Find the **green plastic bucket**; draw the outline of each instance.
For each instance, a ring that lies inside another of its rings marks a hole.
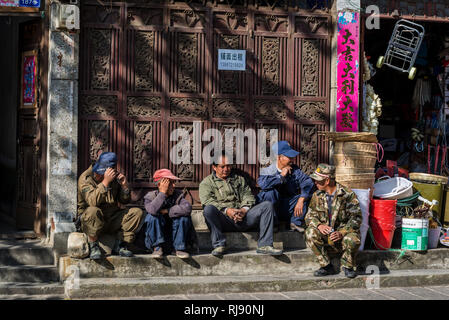
[[[429,219],[414,219],[402,218],[402,239],[401,248],[406,250],[419,251],[423,251],[427,250],[428,244],[428,235]]]

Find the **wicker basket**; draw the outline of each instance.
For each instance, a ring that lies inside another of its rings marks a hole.
[[[367,168],[374,169],[375,163],[376,165],[377,158],[376,156],[372,156],[366,155],[367,156],[357,155],[334,154],[333,157],[334,163],[336,167],[357,168]]]
[[[353,180],[357,181],[362,180],[375,180],[375,173],[365,173],[361,174],[336,174],[336,180],[338,181],[339,179],[345,181],[349,181]]]
[[[337,141],[339,142],[335,142],[334,152],[337,154],[354,155],[362,155],[377,156],[376,144],[375,143],[353,142],[351,141],[347,142],[343,142]]]
[[[328,139],[334,141],[353,141],[360,142],[373,143],[377,143],[378,141],[376,135],[372,134],[373,133],[361,132],[335,132],[319,131],[318,134],[324,136]]]
[[[430,174],[422,173],[409,173],[409,179],[414,181],[428,183],[439,184],[437,183],[447,184],[448,182],[448,177],[444,176]]]
[[[348,188],[353,189],[369,189],[373,190],[374,182],[376,180],[372,179],[360,180],[342,180],[337,178],[336,181],[342,185]]]
[[[341,167],[337,166],[336,169],[336,175],[358,174],[369,174],[373,173],[374,169],[372,168],[359,168],[345,167]]]

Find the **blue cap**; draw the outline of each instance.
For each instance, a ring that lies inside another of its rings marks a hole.
[[[92,169],[93,172],[101,175],[105,175],[104,174],[107,168],[111,167],[112,168],[116,166],[117,162],[117,155],[113,152],[102,152],[100,156],[96,163],[94,165]]]
[[[290,158],[293,158],[300,154],[296,151],[292,149],[287,141],[279,141],[272,146],[272,150],[278,155],[283,155]]]

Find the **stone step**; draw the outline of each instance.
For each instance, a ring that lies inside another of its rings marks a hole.
[[[56,298],[57,297],[63,298],[64,294],[64,286],[58,282],[28,283],[30,282],[0,282],[0,296],[11,296],[16,295],[16,299],[20,299],[20,296],[27,296],[30,298],[33,296],[39,297],[40,296],[44,296],[48,298],[52,296]]]
[[[0,266],[0,282],[44,282],[59,281],[58,267],[51,265],[44,265],[40,266],[30,265],[22,265],[20,266]]]
[[[179,277],[128,278],[101,278],[81,279],[79,288],[69,289],[68,294],[70,298],[75,299],[118,297],[124,298],[131,297],[140,297],[160,295],[189,294],[231,293],[246,292],[278,292],[312,290],[352,288],[367,288],[367,282],[372,283],[367,276],[360,275],[354,279],[348,279],[340,271],[340,274],[321,278],[314,277],[311,273],[279,276],[271,275],[252,275]],[[449,284],[449,270],[418,269],[416,270],[394,270],[387,274],[379,274],[379,288],[393,287],[424,286]]]
[[[192,276],[274,275],[294,275],[311,272],[319,267],[314,255],[309,249],[285,251],[283,255],[277,257],[257,254],[254,250],[248,251],[233,252],[226,254],[221,258],[214,257],[209,252],[195,255],[188,259],[183,260],[173,255],[168,255],[160,259],[151,258],[148,254],[127,258],[115,256],[109,256],[97,262],[88,259],[74,259],[67,256],[61,257],[59,261],[59,274],[62,281],[78,270],[81,278],[122,278]],[[360,251],[357,256],[356,261],[361,270],[365,270],[368,266],[377,266],[381,271],[392,270],[419,269],[447,269],[449,265],[449,250],[443,248],[428,250],[426,254],[408,251],[405,256],[396,262],[400,252],[392,252],[373,250]],[[339,259],[336,255],[332,261],[336,267],[340,265]]]
[[[259,233],[257,232],[225,232],[226,240],[226,246],[240,250],[252,250],[257,249],[258,245],[257,244]],[[282,231],[274,233],[273,239],[274,247],[286,249],[302,249],[306,248],[304,234],[294,231]],[[210,231],[197,231],[198,245],[200,250],[212,250]]]
[[[0,265],[10,266],[19,265],[54,265],[55,263],[54,255],[50,246],[42,245],[41,240],[23,240],[19,241],[7,240],[2,240],[0,243]]]

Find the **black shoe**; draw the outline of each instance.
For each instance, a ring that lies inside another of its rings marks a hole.
[[[351,267],[351,269],[344,267],[343,268],[344,272],[346,277],[350,278],[354,278],[358,275],[357,274]]]
[[[332,264],[328,264],[327,266],[323,267],[322,267],[314,272],[314,276],[319,277],[324,276],[331,275],[335,274],[335,271]]]
[[[128,243],[122,241],[120,242],[116,241],[113,252],[115,254],[124,257],[131,257],[133,256],[133,252],[128,249]]]
[[[89,242],[90,256],[89,254],[90,259],[94,260],[98,260],[101,259],[101,255],[102,257],[101,251],[99,245],[97,241],[93,241],[95,242]]]

